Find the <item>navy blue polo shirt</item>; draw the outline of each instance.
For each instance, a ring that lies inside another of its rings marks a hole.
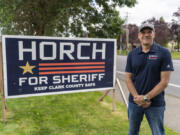
[[[142,52],[142,47],[140,46],[129,53],[127,60],[126,68],[126,72],[129,72],[133,74],[132,79],[134,85],[138,93],[138,94],[143,95],[147,94],[150,91],[160,82],[160,75],[162,71],[174,71],[170,52],[169,51],[169,50],[155,43],[154,42],[149,52],[146,53]],[[164,95],[164,91],[155,97],[151,99],[152,103],[151,106],[164,106],[165,104]],[[133,96],[130,94],[129,98],[129,102],[134,102],[133,100]]]

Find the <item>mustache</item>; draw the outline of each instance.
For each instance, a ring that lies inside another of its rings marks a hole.
[[[147,37],[143,37],[143,39],[152,39],[152,37],[148,36]]]

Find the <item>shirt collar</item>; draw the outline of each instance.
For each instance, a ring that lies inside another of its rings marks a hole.
[[[156,52],[157,50],[157,44],[154,42],[149,52]],[[142,46],[139,46],[138,49],[138,54],[144,53],[142,51]]]

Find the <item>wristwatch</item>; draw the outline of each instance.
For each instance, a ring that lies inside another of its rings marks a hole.
[[[150,101],[149,100],[145,94],[144,96],[144,100],[146,103]]]

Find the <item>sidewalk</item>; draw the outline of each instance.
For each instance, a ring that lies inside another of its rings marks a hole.
[[[166,94],[166,104],[165,119],[165,125],[170,128],[180,133],[180,98],[179,98]]]
[[[166,99],[166,103],[165,120],[165,125],[173,130],[178,132],[179,134],[180,132],[180,113],[179,115],[180,111],[180,98],[176,97],[166,94],[165,99]],[[126,85],[124,80],[120,80],[121,85],[124,92],[126,96],[126,97],[128,101],[128,97],[129,93]],[[117,87],[116,98],[117,100],[123,103],[124,103],[122,97],[120,93],[120,91]],[[112,92],[110,92],[110,95],[112,95]]]

